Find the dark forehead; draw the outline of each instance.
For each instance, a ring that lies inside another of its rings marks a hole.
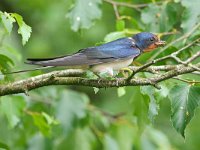
[[[142,38],[151,38],[155,36],[154,34],[146,32],[141,32],[143,33],[139,33],[138,36]]]
[[[152,38],[157,38],[157,36],[151,33],[147,32],[143,32],[139,33],[133,36],[134,39],[141,40]]]

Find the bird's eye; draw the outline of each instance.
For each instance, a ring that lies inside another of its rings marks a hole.
[[[150,38],[150,42],[151,40],[153,43],[154,39],[155,38]]]

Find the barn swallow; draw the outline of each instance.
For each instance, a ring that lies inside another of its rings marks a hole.
[[[136,34],[131,37],[121,38],[116,40],[99,46],[84,48],[73,54],[60,57],[50,58],[38,58],[40,59],[31,58],[27,59],[27,64],[43,66],[43,67],[50,66],[67,66],[71,67],[76,66],[86,66],[90,68],[90,70],[97,74],[102,73],[107,73],[111,76],[113,76],[113,71],[117,71],[121,69],[130,65],[134,59],[135,59],[144,52],[148,52],[153,50],[156,48],[165,44],[165,41],[161,41],[157,36],[151,33],[146,32],[142,32],[137,34]]]

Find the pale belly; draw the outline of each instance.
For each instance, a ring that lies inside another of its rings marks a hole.
[[[106,72],[110,72],[108,73],[113,74],[113,70],[116,71],[120,70],[120,69],[128,66],[132,63],[133,59],[132,58],[130,59],[124,60],[112,62],[110,63],[105,63],[93,66],[91,69],[93,72],[103,73]]]

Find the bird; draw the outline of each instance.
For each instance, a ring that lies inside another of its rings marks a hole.
[[[59,66],[65,66],[72,67],[79,66],[79,67],[83,66],[87,66],[90,70],[96,74],[105,73],[106,73],[110,76],[114,75],[113,71],[118,71],[123,68],[128,67],[132,62],[134,60],[143,53],[145,52],[149,52],[157,48],[158,47],[165,45],[165,41],[160,40],[160,38],[156,35],[152,33],[148,32],[141,32],[129,37],[119,38],[119,39],[100,45],[81,49],[75,53],[72,54],[59,57],[49,58],[28,58],[26,64],[34,65],[38,65],[43,67],[54,66],[54,67]]]

